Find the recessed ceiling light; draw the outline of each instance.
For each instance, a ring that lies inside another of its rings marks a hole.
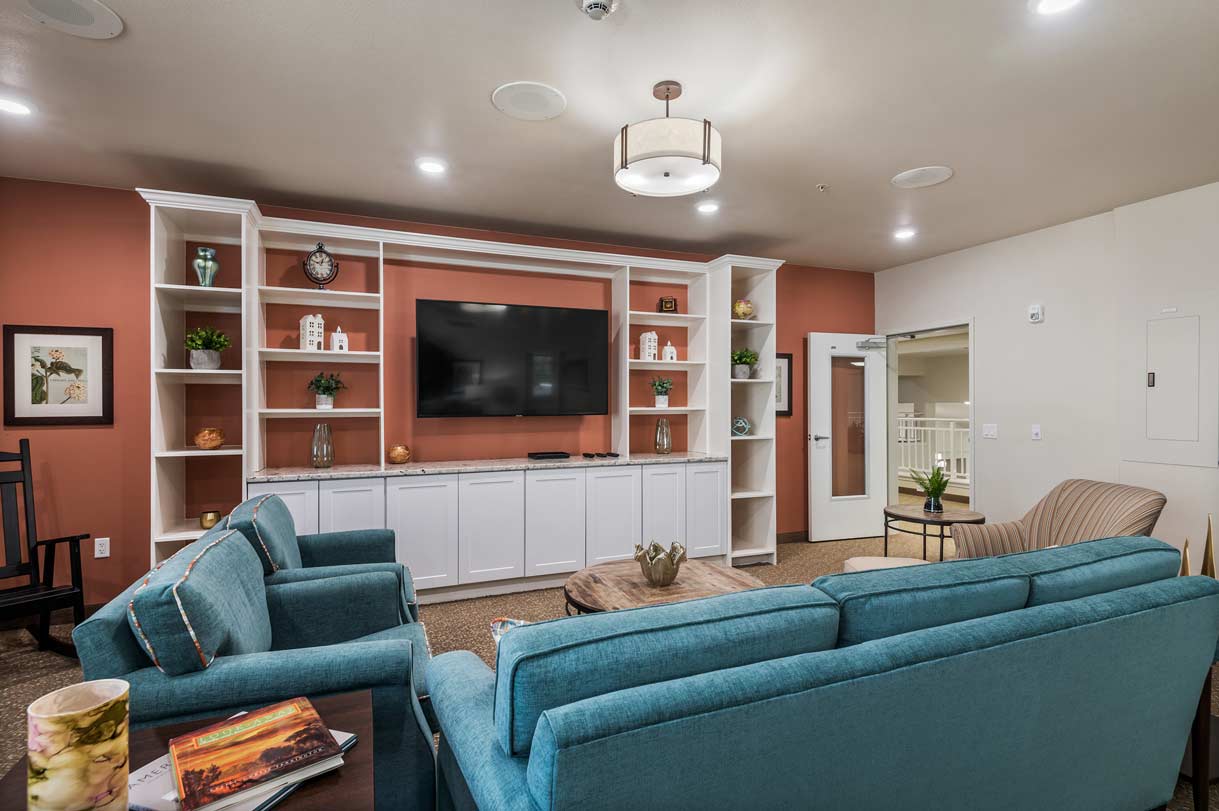
[[[110,39],[118,36],[123,30],[124,26],[120,17],[99,0],[25,0],[26,8],[22,9],[23,13],[48,28],[74,36],[91,39]]]
[[[904,171],[894,176],[890,181],[893,186],[903,189],[916,189],[930,187],[947,181],[953,176],[954,170],[946,166],[935,165],[916,168]]]
[[[1064,12],[1078,5],[1083,0],[1029,0],[1029,8],[1036,13],[1042,15],[1052,15]]]
[[[911,239],[918,233],[914,228],[904,227],[896,230],[893,234],[894,238],[900,241],[906,241]]]
[[[496,108],[507,115],[520,120],[537,121],[552,119],[564,112],[567,102],[563,94],[556,88],[539,82],[525,81],[506,83],[495,89],[491,96],[491,101]]]
[[[4,98],[0,98],[0,111],[14,115],[25,116],[32,114],[32,108],[26,104],[12,99]]]
[[[416,160],[416,165],[419,170],[425,173],[436,175],[444,174],[447,170],[447,166],[445,162],[437,158],[427,157],[422,157]]]
[[[704,201],[697,204],[696,209],[699,213],[706,215],[716,213],[720,207],[718,203],[714,201]]]

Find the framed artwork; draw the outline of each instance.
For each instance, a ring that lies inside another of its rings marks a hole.
[[[775,375],[776,391],[776,416],[792,416],[792,381],[791,370],[793,353],[776,353]]]
[[[3,325],[4,405],[4,426],[113,425],[113,330],[108,328],[56,327]]]

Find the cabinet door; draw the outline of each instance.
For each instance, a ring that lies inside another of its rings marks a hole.
[[[318,523],[320,532],[332,532],[385,527],[385,478],[370,478],[323,480],[319,484],[319,518]]]
[[[315,481],[291,481],[283,482],[251,483],[247,485],[247,498],[270,494],[279,495],[286,504],[293,519],[295,530],[298,535],[314,534],[318,532],[319,522],[319,483]]]
[[[459,478],[457,474],[392,477],[386,479],[386,503],[387,527],[395,531],[396,559],[410,569],[416,589],[425,589],[459,584]]]
[[[696,557],[726,554],[728,549],[729,527],[729,500],[727,464],[722,462],[688,463],[686,467],[686,548],[689,557]]]
[[[643,466],[642,495],[642,536],[645,547],[654,540],[667,549],[674,541],[686,544],[686,497],[685,464],[665,464]]]
[[[572,469],[526,471],[525,500],[525,576],[531,576],[578,571],[585,566],[586,500],[586,475],[584,470]]]
[[[609,561],[629,559],[633,556],[635,544],[641,543],[641,469],[637,466],[613,466],[586,470],[586,553],[587,565]]]
[[[460,474],[460,583],[468,583],[522,577],[524,572],[524,471]]]

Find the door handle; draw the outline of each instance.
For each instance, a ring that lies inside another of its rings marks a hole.
[[[830,439],[830,436],[826,435],[820,435],[814,434],[812,438],[814,442],[815,441]]]

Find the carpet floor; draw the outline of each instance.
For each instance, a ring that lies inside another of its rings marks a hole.
[[[0,631],[0,773],[4,773],[21,758],[25,744],[24,708],[40,695],[80,680],[81,672],[75,661],[53,653],[38,651],[31,636],[25,631]],[[490,621],[503,616],[535,621],[564,616],[563,590],[554,588],[522,593],[424,605],[421,614],[434,655],[453,650],[471,650],[493,667],[494,647],[489,631]],[[882,554],[883,540],[875,538],[813,544],[793,543],[778,545],[778,565],[754,565],[746,570],[768,584],[807,583],[822,575],[841,571],[843,562],[849,557]],[[920,557],[922,540],[901,534],[890,537],[890,555]],[[1187,811],[1193,808],[1189,784],[1179,780],[1170,810]],[[1219,784],[1211,784],[1210,795],[1211,806],[1219,809]],[[54,633],[65,640],[71,632],[69,626],[54,626]],[[937,560],[939,543],[929,544],[929,558]],[[1219,677],[1212,703],[1219,710]],[[954,554],[950,540],[944,556],[951,558]]]

